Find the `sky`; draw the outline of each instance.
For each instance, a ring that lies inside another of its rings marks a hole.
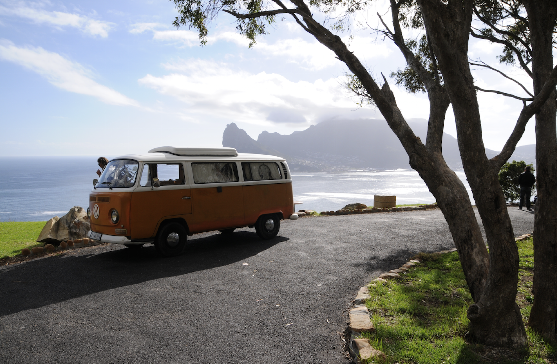
[[[112,157],[132,153],[143,153],[158,146],[195,147],[220,147],[225,126],[233,122],[255,139],[263,131],[290,134],[329,119],[371,118],[384,119],[373,106],[359,107],[357,98],[344,88],[347,69],[332,53],[288,18],[279,19],[253,47],[236,32],[233,18],[223,12],[211,23],[207,45],[201,46],[196,32],[185,27],[177,29],[172,25],[177,12],[172,1],[162,0],[30,1],[0,0],[0,156],[67,156],[88,155]],[[409,94],[397,86],[389,74],[404,67],[404,59],[394,44],[372,30],[380,25],[376,13],[387,14],[386,1],[380,0],[353,18],[352,32],[339,34],[376,79],[387,78],[406,119],[428,119],[428,101],[425,94]],[[522,106],[521,102],[493,94],[479,93],[485,147],[500,151],[511,132]],[[501,49],[485,41],[470,40],[470,59],[483,61],[502,70],[531,88],[531,81],[516,67],[500,65],[496,58]],[[480,69],[474,72],[475,82],[482,88],[503,90],[525,96],[518,86],[497,74]],[[535,144],[534,125],[532,119],[519,145]],[[449,109],[445,131],[456,137],[454,118]]]

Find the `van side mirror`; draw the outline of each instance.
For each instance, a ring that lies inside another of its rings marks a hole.
[[[93,186],[95,187],[98,182],[98,179],[93,179]]]
[[[160,182],[158,178],[153,178],[152,181],[152,187],[160,187]]]

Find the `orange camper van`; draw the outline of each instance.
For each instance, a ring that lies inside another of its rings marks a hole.
[[[294,209],[291,176],[285,159],[275,156],[239,153],[233,148],[188,148],[161,147],[150,150],[146,155],[127,155],[111,160],[98,180],[94,180],[94,189],[90,195],[88,212],[91,224],[90,238],[97,241],[122,244],[130,248],[138,248],[147,243],[153,243],[163,256],[179,255],[184,249],[188,235],[208,231],[219,230],[223,233],[231,233],[236,228],[248,226],[254,228],[261,239],[271,239],[279,233],[281,219],[297,219]]]

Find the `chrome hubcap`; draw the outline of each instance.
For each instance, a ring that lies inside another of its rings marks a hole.
[[[179,234],[178,234],[174,232],[168,235],[166,240],[168,245],[172,247],[174,247],[178,245],[180,240]]]
[[[275,225],[274,220],[272,219],[267,219],[265,223],[265,227],[267,231],[272,231],[274,229]]]

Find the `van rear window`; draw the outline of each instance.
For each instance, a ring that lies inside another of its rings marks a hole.
[[[277,180],[282,178],[281,171],[277,163],[272,162],[246,162],[242,163],[242,167],[245,181]]]
[[[201,162],[199,163],[191,163],[194,182],[196,184],[213,183],[217,183],[238,182],[239,180],[237,168],[235,162]]]

